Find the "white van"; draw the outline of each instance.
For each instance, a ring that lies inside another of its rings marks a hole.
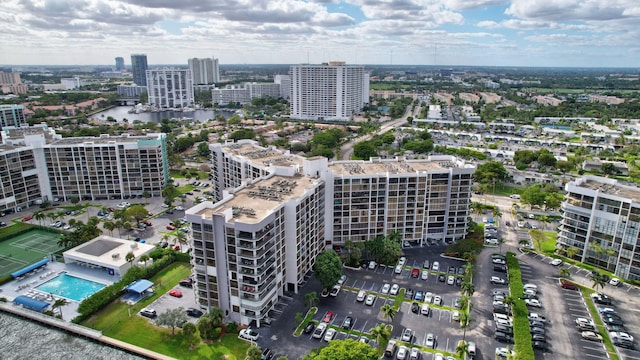
[[[467,351],[470,356],[473,357],[476,355],[476,346],[474,342],[468,342],[468,344]]]
[[[511,197],[509,198],[518,200],[522,197],[518,194],[513,194],[509,196]]]

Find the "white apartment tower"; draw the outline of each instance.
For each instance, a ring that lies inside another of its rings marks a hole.
[[[193,264],[197,302],[204,308],[218,307],[228,314],[228,319],[245,325],[254,321],[259,326],[285,291],[297,292],[309,277],[319,251],[338,245],[343,246],[347,240],[362,241],[397,231],[405,240],[423,244],[428,238],[457,240],[466,235],[470,204],[472,176],[475,167],[450,156],[439,156],[421,160],[391,159],[387,160],[349,161],[330,163],[325,157],[306,158],[272,147],[265,148],[250,140],[243,140],[236,143],[211,144],[215,202],[203,202],[186,211],[186,217],[193,230]]]
[[[614,179],[592,176],[585,176],[565,185],[566,195],[565,200],[562,204],[563,214],[557,241],[557,247],[565,249],[574,248],[578,250],[574,258],[582,262],[602,268],[614,273],[618,277],[630,280],[640,280],[640,188],[634,185],[624,184]]]
[[[147,70],[146,75],[149,104],[159,109],[179,109],[193,105],[194,101],[193,83],[191,76],[191,71],[187,69],[163,68],[164,69]]]
[[[307,64],[290,66],[290,73],[291,91],[290,96],[291,118],[310,120],[350,120],[354,114],[362,109],[369,101],[369,76],[364,70],[364,66],[358,65],[347,65],[343,62],[330,62],[317,65],[311,65]]]
[[[192,58],[188,60],[189,71],[191,71],[194,85],[209,85],[214,84],[220,82],[219,63],[218,59],[212,57],[210,58]]]

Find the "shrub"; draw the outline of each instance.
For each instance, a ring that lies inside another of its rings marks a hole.
[[[233,322],[226,324],[226,332],[229,333],[238,333],[238,324],[234,322]]]
[[[525,360],[535,360],[533,349],[528,318],[528,310],[524,301],[522,298],[524,290],[521,275],[520,267],[517,259],[514,253],[509,252],[506,259],[508,271],[510,291],[515,300],[513,306],[514,330],[514,348],[518,359]]]

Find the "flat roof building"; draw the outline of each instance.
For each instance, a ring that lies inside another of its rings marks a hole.
[[[297,292],[307,279],[320,251],[338,245],[342,246],[348,241],[363,241],[397,232],[413,245],[423,245],[430,239],[452,241],[463,238],[467,231],[472,179],[475,167],[451,156],[437,156],[422,160],[392,159],[388,160],[346,161],[331,163],[324,157],[305,158],[274,147],[263,147],[250,140],[243,140],[236,143],[210,144],[214,160],[212,167],[215,202],[203,202],[185,212],[193,231],[193,265],[196,278],[196,293],[199,303],[205,307],[218,307],[228,312],[231,320],[244,324],[256,321],[259,327],[285,291]]]
[[[146,73],[148,69],[147,58],[146,54],[131,54],[131,60],[133,80],[136,85],[143,86],[147,86],[147,75]]]
[[[24,105],[0,105],[0,129],[8,126],[19,127],[26,124],[26,119],[24,111]]]
[[[154,245],[145,244],[113,237],[102,235],[98,237],[64,252],[63,257],[66,264],[75,264],[91,268],[102,269],[110,275],[117,277],[122,277],[133,265],[139,265],[141,255],[147,255],[156,248]],[[126,255],[132,253],[134,257],[133,261],[128,261]]]
[[[577,248],[577,254],[573,257],[582,262],[602,268],[614,273],[621,278],[631,280],[640,280],[640,188],[635,185],[622,183],[614,179],[592,176],[585,176],[565,185],[566,195],[565,200],[562,204],[563,216],[558,234],[557,247],[565,250],[569,248]]]
[[[190,70],[186,69],[166,68],[161,69],[147,70],[146,75],[147,83],[148,101],[150,105],[160,109],[181,109],[185,107],[192,106],[194,102],[193,84]]]

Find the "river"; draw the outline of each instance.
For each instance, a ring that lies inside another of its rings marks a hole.
[[[21,360],[25,359],[34,360],[46,359],[85,360],[107,359],[130,360],[146,359],[145,358],[130,354],[121,350],[73,335],[57,329],[47,327],[41,324],[2,312],[0,312],[0,358],[4,360]]]
[[[130,106],[117,106],[97,113],[89,117],[101,120],[105,120],[110,116],[117,120],[116,121],[121,122],[126,119],[131,123],[135,120],[140,120],[143,122],[149,122],[151,121],[159,123],[164,118],[189,118],[204,122],[215,118],[218,114],[228,118],[233,115],[233,111],[209,110],[201,110],[178,112],[180,111],[149,112],[133,113],[128,112],[133,108]]]

